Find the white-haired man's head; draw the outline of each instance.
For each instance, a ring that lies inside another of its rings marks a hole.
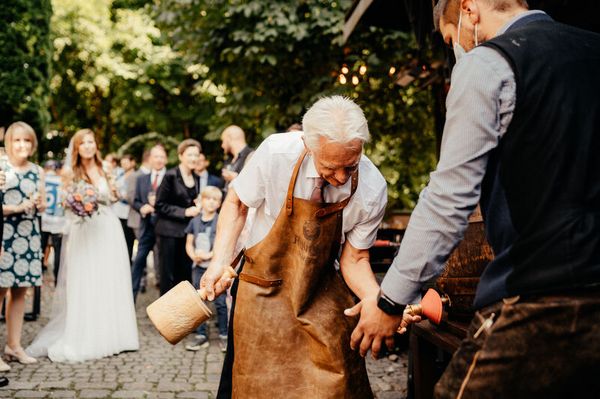
[[[340,186],[346,183],[352,174],[357,170],[362,152],[364,143],[370,140],[367,121],[361,108],[350,99],[340,96],[333,96],[320,99],[306,112],[302,121],[305,145],[313,157],[318,174],[334,186]]]
[[[330,141],[340,143],[347,143],[356,139],[360,140],[363,143],[368,142],[370,138],[367,121],[361,108],[349,98],[340,96],[323,97],[310,107],[304,116],[302,122],[306,146],[312,150],[316,149],[318,145],[320,137],[324,137]]]

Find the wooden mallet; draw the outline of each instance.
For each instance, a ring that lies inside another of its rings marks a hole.
[[[208,320],[212,315],[211,311],[201,298],[205,296],[204,287],[197,291],[189,281],[182,281],[162,296],[149,305],[146,309],[147,314],[154,325],[161,335],[169,342],[174,345],[196,329],[200,324]],[[228,266],[219,280],[219,282],[224,282],[238,276],[232,266]]]

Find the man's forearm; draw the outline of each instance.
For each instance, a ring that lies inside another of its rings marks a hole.
[[[347,241],[344,246],[340,260],[340,269],[346,283],[358,298],[362,300],[367,297],[375,297],[379,291],[379,287],[371,268],[368,250],[360,250],[353,247]]]
[[[222,206],[219,217],[213,250],[213,257],[211,261],[212,264],[224,265],[229,264],[234,256],[233,252],[237,241],[244,226],[249,208],[243,204],[235,192],[231,187]]]

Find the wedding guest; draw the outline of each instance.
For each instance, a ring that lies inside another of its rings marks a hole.
[[[200,185],[198,176],[194,174],[201,152],[201,146],[199,142],[193,139],[186,139],[179,144],[177,149],[179,160],[179,165],[167,171],[157,193],[156,202],[157,221],[155,230],[157,235],[159,244],[160,284],[160,290],[161,296],[178,283],[185,280],[191,280],[191,266],[192,262],[185,252],[185,229],[191,218],[197,216],[200,212],[200,208],[194,205],[194,201],[198,195]]]
[[[132,259],[132,255],[135,236],[133,229],[127,225],[129,215],[130,207],[127,201],[127,195],[128,189],[127,184],[127,180],[135,171],[136,162],[134,157],[129,154],[125,154],[120,160],[120,166],[122,173],[117,174],[115,180],[115,184],[117,191],[118,199],[112,206],[112,210],[119,219],[124,233],[130,261]]]
[[[239,174],[249,158],[254,151],[254,149],[249,146],[246,141],[245,132],[238,126],[232,125],[225,128],[221,136],[222,145],[221,146],[225,154],[228,158],[222,171],[222,176],[225,181],[226,187],[228,187],[230,182]]]
[[[151,149],[149,155],[149,165],[151,169],[150,173],[139,176],[136,182],[136,187],[134,199],[132,207],[141,214],[140,235],[138,243],[138,250],[132,266],[132,280],[133,298],[136,299],[137,295],[141,288],[141,282],[146,266],[146,262],[148,255],[156,246],[156,236],[155,232],[156,218],[156,213],[155,204],[157,191],[161,185],[166,172],[165,167],[167,160],[167,154],[163,146],[158,144]],[[155,268],[157,267],[159,262],[155,262]],[[157,280],[160,274],[156,273]]]
[[[209,173],[207,169],[210,163],[207,159],[204,153],[200,153],[197,167],[195,169],[195,173],[198,175],[200,183],[200,193],[206,186],[214,186],[222,189],[224,186],[224,180],[219,177]]]
[[[186,252],[193,261],[192,270],[192,283],[198,290],[200,281],[210,262],[218,218],[217,210],[220,208],[223,194],[219,188],[214,186],[207,186],[202,189],[199,199],[201,205],[202,213],[191,220],[186,229]],[[217,311],[219,335],[219,345],[222,352],[226,352],[227,345],[228,315],[225,295],[221,295],[215,299],[214,303]],[[202,323],[197,329],[193,340],[185,346],[185,350],[196,351],[209,345],[206,323]]]
[[[61,201],[64,195],[61,178],[59,174],[61,166],[59,162],[51,159],[44,164],[45,182],[45,188],[47,203],[47,207],[45,211],[41,216],[41,247],[44,254],[44,261],[46,261],[46,250],[52,248],[54,252],[53,261],[53,272],[56,284],[59,268],[60,270],[60,257],[62,245],[62,234],[66,226],[66,221],[64,215],[64,210],[61,205]]]
[[[150,150],[145,150],[142,156],[142,161],[141,166],[127,177],[125,181],[127,191],[126,200],[130,207],[129,214],[127,220],[127,226],[133,229],[136,238],[139,243],[140,235],[140,229],[141,217],[138,211],[133,207],[134,203],[137,178],[150,173],[151,169],[149,165]]]
[[[103,169],[94,132],[89,129],[82,129],[73,136],[70,147],[70,173],[64,173],[65,189],[80,192],[84,190],[95,190],[98,208],[91,216],[80,216],[68,209],[68,214],[71,221],[65,245],[64,258],[53,300],[52,317],[28,348],[27,353],[34,356],[46,356],[56,362],[67,362],[82,361],[115,355],[121,352],[137,350],[139,346],[137,325],[134,305],[131,296],[131,280],[130,267],[124,235],[118,219],[108,205],[116,196],[116,188],[111,186]]]
[[[0,260],[0,303],[4,299],[9,289],[6,312],[7,342],[4,351],[5,357],[11,360],[16,360],[23,364],[30,364],[38,362],[25,353],[21,345],[21,338],[25,306],[25,295],[30,287],[42,286],[42,265],[41,234],[38,213],[45,210],[44,175],[41,167],[29,161],[38,146],[35,131],[25,122],[15,122],[8,127],[5,137],[6,152],[8,157],[5,191],[3,204],[4,228],[3,254]],[[0,359],[0,371],[8,371],[11,367]]]

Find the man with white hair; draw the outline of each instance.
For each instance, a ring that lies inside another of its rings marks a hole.
[[[225,289],[229,282],[217,281],[232,259],[234,246],[242,228],[249,208],[256,208],[256,218],[249,236],[243,269],[232,290],[235,298],[232,328],[218,398],[372,398],[364,360],[350,349],[350,334],[357,320],[344,317],[343,310],[353,303],[352,292],[367,306],[375,307],[379,288],[370,266],[368,249],[372,246],[387,203],[386,182],[375,166],[363,153],[363,145],[369,138],[367,122],[360,107],[346,97],[335,96],[320,99],[307,111],[303,119],[304,132],[273,134],[264,141],[232,184],[222,209],[217,229],[213,259],[201,283],[211,300]]]

